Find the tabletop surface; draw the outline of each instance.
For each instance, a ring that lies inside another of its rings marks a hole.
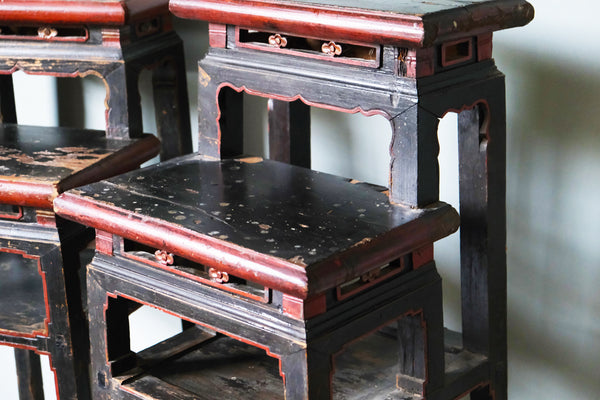
[[[189,156],[76,189],[61,196],[58,201],[61,215],[78,218],[87,213],[86,223],[104,230],[113,215],[129,216],[122,222],[114,222],[113,228],[123,230],[128,218],[150,227],[158,220],[167,224],[167,230],[172,233],[180,231],[192,239],[207,237],[280,259],[301,261],[302,266],[311,265],[365,242],[374,241],[390,232],[411,240],[422,233],[424,243],[431,242],[456,230],[458,222],[455,211],[448,205],[441,203],[429,210],[417,210],[391,204],[386,194],[370,185],[355,183],[343,178],[277,162],[259,159],[212,161],[204,161],[198,156]],[[428,214],[448,217],[447,224],[438,228],[445,232],[440,234],[437,227],[426,227]],[[141,240],[150,229],[140,229],[138,224],[138,231],[132,236]],[[72,209],[64,203],[74,199],[85,205]],[[168,250],[169,237],[161,237]],[[418,233],[421,223],[424,230]]]
[[[70,180],[76,183],[81,176],[81,183],[93,182],[92,178],[83,177],[85,173],[95,174],[99,177],[122,172],[125,165],[143,162],[158,151],[159,141],[153,137],[145,136],[143,140],[124,140],[106,139],[104,131],[16,125],[12,124],[0,124],[0,201],[11,203],[7,199],[14,195],[15,185],[19,185],[24,191],[18,194],[24,198],[36,188],[46,187],[50,191],[59,191],[71,185],[65,183]],[[101,162],[118,156],[130,158],[123,165]],[[136,148],[143,149],[136,153]]]
[[[0,5],[0,20],[4,23],[22,23],[79,25],[83,24],[114,25],[123,25],[137,20],[150,18],[157,15],[168,13],[168,0],[1,0]]]

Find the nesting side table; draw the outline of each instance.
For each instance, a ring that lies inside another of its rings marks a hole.
[[[433,263],[432,243],[458,229],[458,213],[442,202],[420,210],[391,204],[387,195],[374,187],[284,163],[253,158],[234,160],[208,160],[199,155],[190,155],[61,194],[54,202],[57,214],[97,229],[97,253],[88,269],[88,299],[92,348],[93,393],[95,399],[182,399],[251,398],[299,400],[336,398],[333,393],[355,398],[412,397],[412,391],[430,393],[432,400],[444,383],[441,281]],[[180,335],[136,354],[129,349],[128,312],[140,305],[149,305],[208,329],[189,328]],[[373,368],[379,380],[363,374],[369,359],[343,363],[336,355],[355,342],[390,324],[394,325],[410,315],[419,321],[419,335],[411,336],[392,332],[385,342],[388,365]],[[334,391],[333,375],[345,371],[344,364],[351,368]]]
[[[156,155],[160,149],[160,143],[153,135],[145,135],[137,139],[106,139],[105,132],[74,129],[33,127],[10,124],[0,124],[0,269],[0,344],[15,347],[19,379],[19,391],[21,399],[42,399],[43,395],[39,361],[35,353],[48,355],[56,378],[57,398],[62,399],[81,400],[89,398],[89,340],[82,306],[79,279],[79,252],[94,236],[89,229],[56,218],[52,210],[53,199],[65,190],[130,170]]]
[[[380,114],[390,120],[392,130],[390,177],[390,201],[414,207],[421,207],[438,200],[439,190],[437,125],[440,118],[449,111],[459,112],[459,173],[460,177],[462,336],[464,349],[488,358],[487,369],[473,385],[475,398],[506,399],[506,321],[505,110],[504,77],[497,69],[492,58],[492,34],[497,30],[525,25],[533,18],[533,8],[524,0],[493,1],[479,0],[455,2],[403,1],[361,1],[308,0],[295,2],[272,0],[252,1],[170,0],[170,9],[178,17],[209,21],[210,50],[199,64],[199,106],[202,110],[199,122],[199,152],[216,158],[241,152],[243,145],[239,131],[230,121],[240,111],[241,92],[270,98],[271,111],[281,110],[275,126],[284,131],[269,133],[277,142],[270,147],[295,146],[289,153],[306,152],[308,129],[300,129],[294,133],[305,137],[290,139],[289,130],[305,111],[307,105],[366,115]]]
[[[106,84],[106,129],[108,137],[115,138],[139,137],[142,133],[141,109],[138,88],[139,74],[143,68],[152,68],[155,110],[158,135],[162,141],[161,157],[165,159],[191,152],[192,148],[183,49],[181,41],[172,29],[166,0],[83,0],[79,1],[57,0],[31,1],[8,0],[0,3],[0,119],[5,122],[16,122],[11,75],[14,71],[20,70],[32,74],[41,74],[62,77],[83,77],[91,74],[99,76]]]

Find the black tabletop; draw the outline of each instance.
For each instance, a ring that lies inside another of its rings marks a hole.
[[[441,208],[451,213],[451,207],[441,204],[431,210],[413,209],[391,204],[386,194],[371,186],[352,183],[348,179],[272,161],[247,162],[238,160],[204,161],[198,156],[192,156],[129,173],[101,182],[78,188],[74,193],[97,204],[142,218],[158,219],[167,223],[175,229],[191,231],[261,253],[285,259],[303,260],[303,264],[313,264],[364,241],[373,240],[382,234],[402,228]]]
[[[492,5],[493,1],[487,0],[410,0],[311,0],[295,0],[289,1],[275,0],[272,2],[291,3],[304,3],[316,6],[352,8],[368,11],[377,11],[408,15],[423,16],[423,15],[458,9],[487,3]]]

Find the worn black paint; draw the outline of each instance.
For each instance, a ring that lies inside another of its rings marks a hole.
[[[308,266],[350,247],[367,238],[372,238],[420,218],[426,211],[391,204],[386,193],[351,183],[348,179],[267,160],[255,163],[232,160],[216,161],[204,161],[198,156],[192,156],[130,173],[76,189],[79,195],[144,217],[156,218],[177,226],[230,242],[252,250],[286,259],[301,257]]]
[[[45,127],[10,124],[1,124],[0,129],[0,176],[17,180],[20,179],[35,182],[55,184],[91,165],[95,162],[131,144],[132,140],[106,139],[104,131],[68,128]]]

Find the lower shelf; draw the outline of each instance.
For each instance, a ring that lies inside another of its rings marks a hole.
[[[144,399],[241,399],[280,400],[284,398],[283,381],[279,373],[278,360],[268,356],[264,350],[224,336],[215,336],[182,355],[152,365],[144,370],[128,371],[121,379],[121,389]],[[335,357],[335,373],[333,377],[334,400],[417,400],[422,398],[396,388],[397,343],[393,335],[378,332],[349,346],[346,351]],[[484,357],[461,351],[452,343],[454,336],[449,334],[449,344],[446,355],[447,375],[452,379],[459,379],[460,375],[486,362]]]
[[[46,326],[45,322],[47,318],[43,279],[39,272],[38,259],[24,257],[19,254],[0,252],[0,331],[17,336],[31,336],[46,333]]]

